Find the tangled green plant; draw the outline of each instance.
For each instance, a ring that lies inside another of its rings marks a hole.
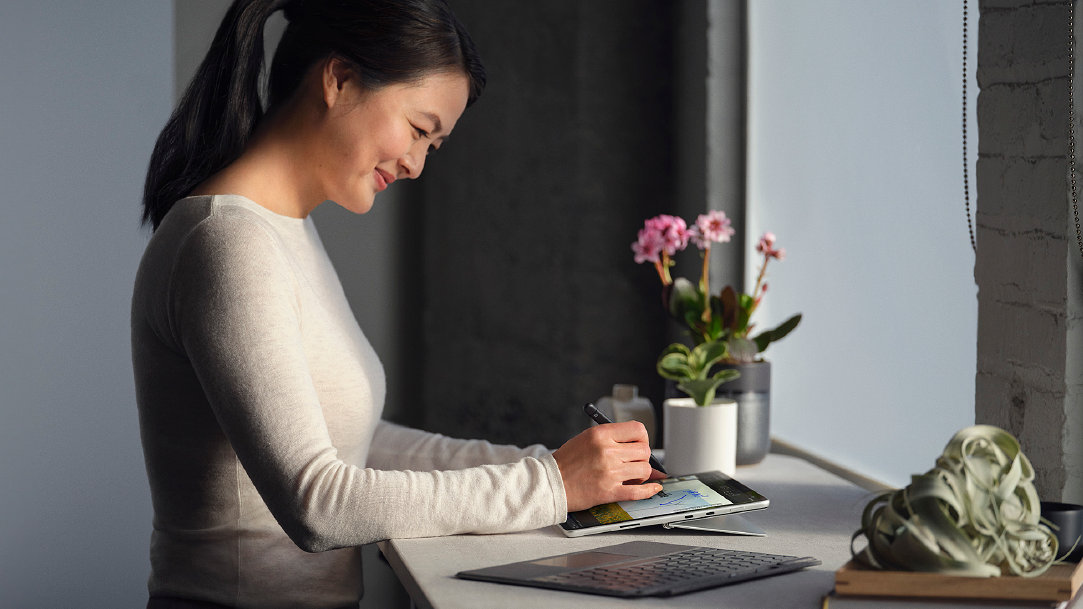
[[[1008,572],[1022,576],[1039,576],[1054,562],[1058,548],[1056,536],[1041,520],[1039,499],[1033,483],[1034,471],[1016,439],[1009,433],[995,426],[977,425],[960,430],[950,441],[933,469],[922,475],[914,475],[908,487],[879,495],[867,505],[862,516],[862,524],[851,540],[851,551],[856,561],[874,569],[932,572],[980,577],[998,576]],[[854,542],[863,535],[868,543],[860,552],[854,550]]]

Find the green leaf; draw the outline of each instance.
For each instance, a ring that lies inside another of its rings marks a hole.
[[[709,305],[711,308],[712,314],[712,318],[719,319],[721,321],[725,315],[722,300],[717,296],[712,295],[709,300]]]
[[[720,370],[710,377],[713,380],[718,380],[724,383],[734,380],[740,377],[740,373],[738,370],[730,368],[726,368],[721,370]]]
[[[689,395],[698,405],[703,406],[709,405],[714,399],[716,393],[717,387],[721,385],[723,381],[715,379],[700,379],[696,380],[687,380],[678,384],[678,389]]]
[[[737,326],[738,312],[737,294],[732,286],[726,286],[722,291],[719,298],[721,309],[721,318],[726,329],[731,333],[735,331]]]
[[[721,340],[723,337],[722,319],[720,315],[713,314],[707,328],[707,335],[708,340]]]
[[[691,361],[696,369],[696,378],[702,379],[706,378],[708,371],[713,365],[726,357],[727,351],[727,347],[725,343],[720,341],[711,341],[696,346],[692,351]]]
[[[686,310],[684,314],[684,322],[692,332],[693,336],[696,337],[700,336],[700,328],[702,324],[699,314],[693,310]]]
[[[663,350],[662,356],[677,353],[685,355],[686,357],[690,355],[691,351],[687,346],[681,343],[672,343]]]
[[[771,342],[777,341],[785,337],[797,327],[802,318],[802,314],[796,314],[775,328],[765,331],[757,336],[753,339],[756,343],[757,347],[760,352],[764,351]]]
[[[692,365],[690,356],[691,352],[685,345],[678,343],[673,343],[664,350],[656,365],[657,372],[664,378],[679,381],[695,376],[696,371]]]
[[[672,285],[669,297],[669,313],[678,320],[687,320],[689,313],[694,313],[697,318],[702,314],[702,298],[697,288],[685,278],[679,276]]]

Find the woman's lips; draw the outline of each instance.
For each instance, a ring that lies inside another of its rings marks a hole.
[[[377,192],[382,192],[395,181],[395,177],[383,170],[376,168],[374,172],[376,184]]]

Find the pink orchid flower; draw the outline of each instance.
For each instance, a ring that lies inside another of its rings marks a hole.
[[[699,215],[691,231],[693,240],[699,249],[709,249],[711,242],[718,243],[729,242],[736,232],[730,220],[723,211],[713,210],[705,214]]]
[[[665,243],[663,237],[659,232],[651,230],[645,227],[638,232],[638,240],[632,244],[632,249],[635,255],[635,263],[641,263],[648,262],[655,263],[659,263],[661,254]]]
[[[785,256],[785,249],[781,248],[777,249],[773,248],[777,237],[773,233],[769,232],[765,232],[759,241],[756,247],[757,251],[764,254],[766,258],[774,258],[781,261]]]
[[[663,248],[666,254],[670,256],[684,249],[687,245],[691,236],[686,223],[682,218],[670,215],[662,214],[650,219],[645,222],[645,229],[659,234],[664,242]]]

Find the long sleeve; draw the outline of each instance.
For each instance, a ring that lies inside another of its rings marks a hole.
[[[524,448],[508,445],[493,444],[484,440],[462,440],[402,426],[381,420],[374,434],[368,457],[368,465],[377,469],[442,470],[467,468],[481,465],[510,463],[526,457],[538,459],[551,458],[551,451],[542,445],[534,445]]]
[[[559,523],[567,517],[564,490],[555,459],[540,447],[522,450],[475,441],[456,441],[379,422],[385,392],[382,366],[354,319],[311,221],[280,217],[240,197],[198,197],[179,202],[154,235],[140,268],[133,297],[133,353],[142,435],[155,512],[151,589],[164,594],[202,594],[198,598],[240,606],[304,606],[356,598],[359,545],[387,538],[519,531]],[[411,458],[395,460],[388,445],[403,440]],[[327,579],[337,577],[346,582],[336,589]]]
[[[373,398],[362,382],[348,378],[362,367],[327,359],[335,325],[324,328],[304,310],[312,305],[273,234],[241,217],[201,224],[187,239],[173,282],[178,336],[221,427],[249,477],[286,533],[302,548],[311,552],[362,544],[385,538],[522,530],[563,521],[559,476],[554,464],[531,457],[514,463],[450,471],[387,471],[364,468],[341,460],[329,432],[324,409],[339,410],[344,404],[323,404],[311,370],[330,367],[338,383],[354,383],[352,393],[367,401]],[[370,421],[356,421],[352,433],[373,433],[363,428]],[[229,251],[236,243],[245,243],[244,253]]]

